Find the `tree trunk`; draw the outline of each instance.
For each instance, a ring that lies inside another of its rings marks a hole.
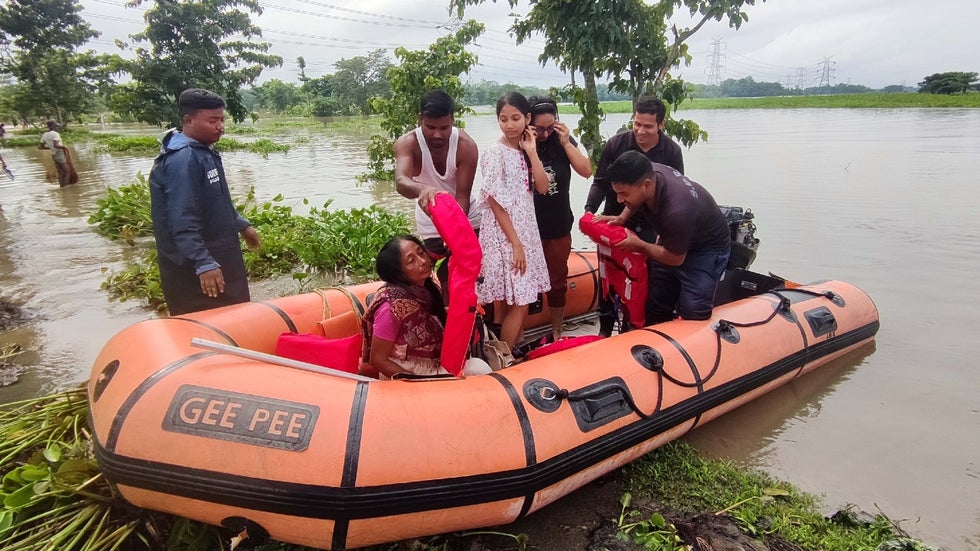
[[[589,153],[594,165],[603,146],[603,141],[599,129],[602,118],[602,113],[598,99],[595,74],[591,67],[583,71],[584,91],[584,104],[582,108],[584,124],[579,124],[583,131],[581,137],[583,145]]]

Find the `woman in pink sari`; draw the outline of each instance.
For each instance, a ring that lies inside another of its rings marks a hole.
[[[376,267],[379,277],[386,283],[377,293],[362,320],[363,337],[362,362],[365,371],[376,370],[384,377],[389,378],[402,372],[420,375],[434,375],[448,372],[439,364],[446,314],[441,291],[432,277],[433,261],[419,239],[409,235],[401,235],[392,239],[382,247],[376,260]]]

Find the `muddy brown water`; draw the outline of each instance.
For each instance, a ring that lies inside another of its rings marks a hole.
[[[880,309],[881,327],[876,343],[718,419],[685,437],[707,453],[766,471],[822,498],[827,514],[851,502],[872,513],[880,508],[913,535],[950,550],[980,550],[980,374],[976,360],[977,297],[980,290],[975,274],[980,261],[980,187],[980,110],[767,110],[682,112],[710,133],[709,140],[684,151],[688,175],[706,186],[719,202],[753,209],[762,243],[754,268],[804,282],[840,278],[866,289]],[[33,396],[84,382],[98,350],[114,332],[151,315],[134,302],[110,302],[100,288],[104,269],[119,269],[131,252],[94,234],[86,222],[106,187],[129,183],[136,171],[149,172],[151,157],[102,153],[89,144],[70,144],[81,181],[65,190],[54,186],[48,154],[31,148],[1,150],[17,180],[0,179],[0,298],[23,305],[31,319],[24,326],[0,334],[0,346],[16,342],[27,351],[15,360],[25,368],[18,384],[0,389],[0,403]],[[330,199],[336,209],[378,204],[410,213],[411,203],[396,194],[391,184],[360,184],[356,178],[366,164],[367,131],[360,129],[290,129],[277,138],[294,146],[286,155],[225,154],[225,164],[236,194],[254,185],[259,199],[268,200],[281,192],[300,211],[303,197],[318,205]],[[469,116],[466,128],[482,146],[499,136],[493,116]],[[589,183],[573,180],[573,205],[579,213]],[[253,287],[256,297],[271,296],[284,290],[260,282]],[[611,115],[603,125],[607,135],[626,122],[626,115]],[[111,132],[153,132],[138,127],[116,127]],[[588,246],[583,236],[575,234],[576,246]],[[563,500],[551,506],[561,516]]]

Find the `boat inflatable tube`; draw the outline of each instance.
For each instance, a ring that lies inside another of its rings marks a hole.
[[[248,533],[250,542],[259,545],[264,534],[278,541],[322,549],[349,549],[430,535],[502,525],[527,516],[613,470],[751,400],[800,377],[848,353],[856,354],[847,364],[856,367],[878,330],[878,311],[866,293],[843,281],[827,280],[789,289],[777,288],[715,307],[710,320],[674,320],[566,349],[482,376],[379,380],[298,362],[284,363],[272,355],[281,332],[312,333],[319,323],[361,310],[378,283],[294,295],[136,323],[110,338],[94,361],[88,384],[92,444],[102,472],[120,496],[130,504]],[[595,309],[595,254],[575,252],[569,259],[568,317]],[[194,345],[202,340],[263,354],[251,358]],[[551,328],[547,311],[529,314],[527,328]],[[790,412],[802,406],[795,392],[786,394]]]

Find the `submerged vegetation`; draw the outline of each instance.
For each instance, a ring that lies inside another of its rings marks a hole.
[[[405,215],[374,206],[344,210],[329,210],[330,201],[319,207],[310,207],[307,216],[296,215],[290,206],[283,204],[282,194],[263,204],[256,201],[253,188],[237,208],[251,223],[262,238],[263,246],[259,251],[242,250],[249,278],[258,279],[287,275],[304,285],[318,275],[331,280],[347,281],[364,280],[373,276],[375,256],[382,245],[395,235],[409,232],[409,221]],[[107,191],[107,196],[97,201],[97,209],[88,219],[99,234],[111,239],[128,243],[137,252],[121,271],[109,271],[102,286],[112,298],[120,300],[139,300],[152,309],[162,311],[165,307],[152,239],[152,226],[148,180],[138,173],[132,183]]]

